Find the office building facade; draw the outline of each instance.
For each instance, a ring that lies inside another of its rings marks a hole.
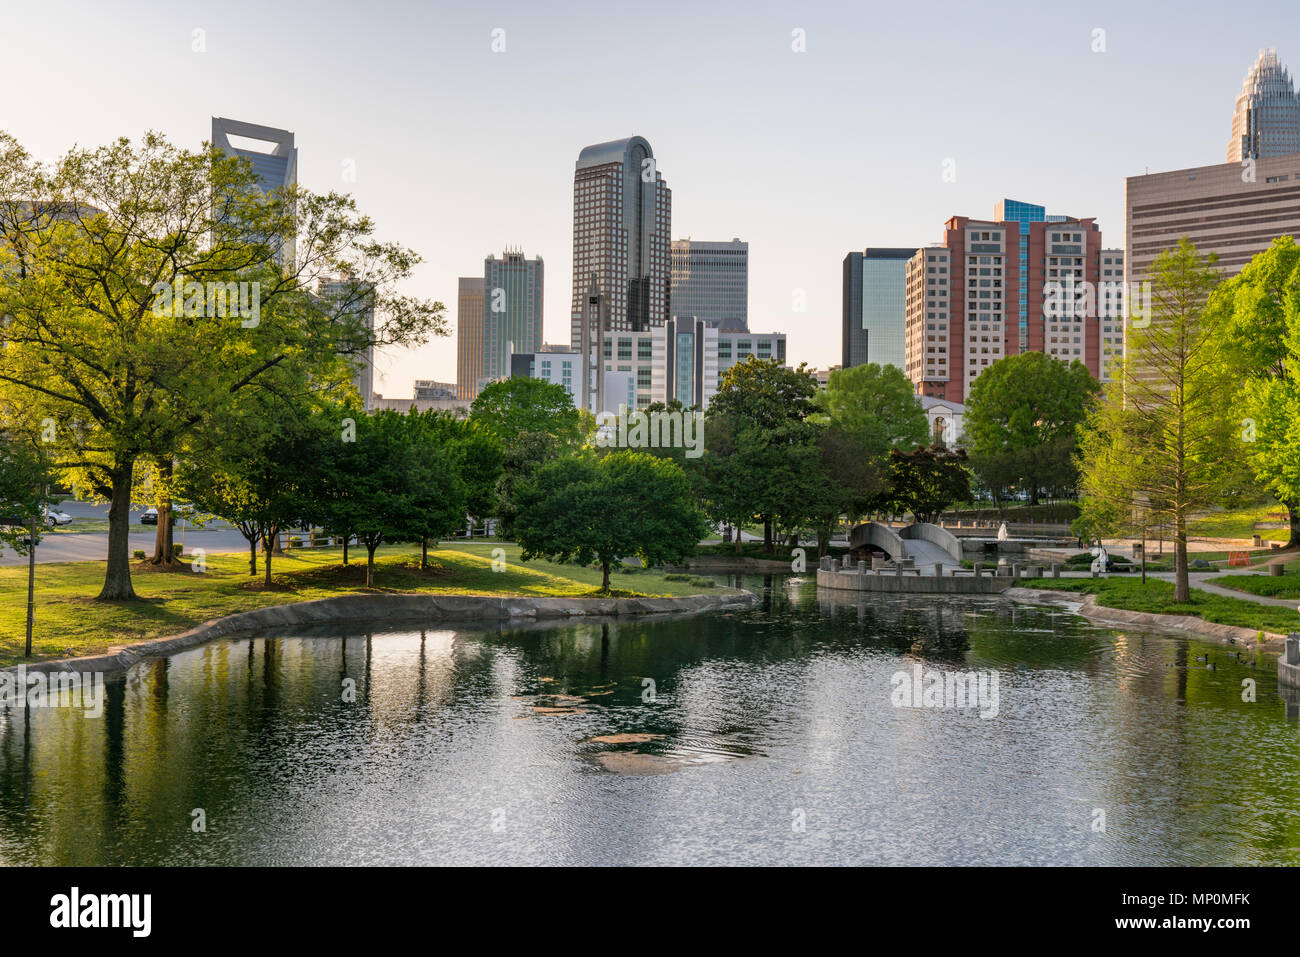
[[[669,301],[671,315],[692,316],[721,329],[744,331],[748,329],[748,244],[736,238],[729,242],[712,242],[687,239],[670,242],[671,280]]]
[[[609,331],[645,332],[669,319],[670,269],[671,193],[659,169],[648,141],[638,136],[583,148],[575,165],[573,237],[573,294],[571,320],[571,346],[579,350],[583,339],[582,320],[592,284],[603,298],[601,324]]]
[[[916,248],[868,248],[861,252],[850,252],[843,261],[842,326],[842,367],[847,368],[868,363],[889,364],[901,370],[906,367],[906,281],[907,263],[917,252]]]
[[[543,312],[544,268],[540,257],[530,260],[519,250],[506,250],[500,259],[489,255],[484,262],[484,293],[482,345],[482,381],[489,382],[510,377],[510,355],[514,352],[533,353],[541,350],[543,343]]]
[[[480,277],[459,277],[458,282],[457,311],[457,390],[459,399],[472,402],[476,398],[481,387],[483,372],[483,337],[484,279]]]
[[[955,216],[946,223],[943,243],[918,250],[906,267],[906,370],[919,395],[962,404],[976,376],[1003,357],[1026,351],[1042,351],[1064,361],[1081,360],[1095,377],[1102,377],[1103,322],[1095,298],[1103,258],[1101,233],[1093,220],[1046,216],[1045,221],[1029,221],[1026,235],[1023,220],[976,220]]]

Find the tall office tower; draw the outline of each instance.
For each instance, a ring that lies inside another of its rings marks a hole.
[[[842,368],[869,363],[890,364],[903,371],[906,365],[906,264],[918,251],[914,248],[869,248],[861,252],[850,252],[843,261],[842,336]]]
[[[457,313],[457,386],[458,398],[465,401],[473,401],[478,395],[483,375],[483,351],[484,279],[479,277],[459,277],[458,282]]]
[[[544,272],[541,258],[527,259],[521,250],[506,250],[500,259],[490,255],[485,259],[484,278],[482,377],[487,382],[508,378],[511,374],[510,357],[512,352],[532,353],[540,350],[543,344],[543,300]]]
[[[322,279],[318,285],[318,295],[331,302],[336,315],[352,315],[360,317],[368,331],[367,338],[372,337],[374,326],[374,288],[345,274],[335,279]],[[361,398],[365,410],[374,408],[374,345],[368,345],[362,353],[351,358],[354,370],[353,382]]]
[[[1174,246],[1185,236],[1202,255],[1213,252],[1219,256],[1216,264],[1228,277],[1240,271],[1256,254],[1268,248],[1274,238],[1286,235],[1300,236],[1300,154],[1257,160],[1252,178],[1238,162],[1128,177],[1125,185],[1126,255],[1126,282],[1150,281],[1151,264],[1161,252]]]
[[[292,189],[297,183],[297,152],[293,132],[221,117],[212,117],[212,145],[228,154],[249,159],[265,193],[282,188]],[[291,239],[280,252],[281,262],[294,262],[295,244]],[[251,142],[262,143],[270,149],[252,148]],[[231,136],[250,145],[234,145]]]
[[[983,370],[1002,357],[1028,350],[1045,352],[1063,360],[1084,362],[1095,377],[1101,375],[1101,326],[1090,289],[1096,289],[1101,257],[1101,233],[1092,219],[1055,218],[1051,221],[1031,222],[1025,240],[1026,275],[1022,284],[1020,245],[1022,226],[1018,220],[980,221],[955,216],[946,223],[944,243],[918,250],[908,263],[906,275],[906,372],[920,394],[962,404],[973,381]],[[1025,314],[1023,349],[1020,317]]]
[[[1130,296],[1152,279],[1152,265],[1157,256],[1186,237],[1202,256],[1213,252],[1219,257],[1215,265],[1226,278],[1236,274],[1257,254],[1268,248],[1277,236],[1300,236],[1300,152],[1284,156],[1256,160],[1253,170],[1244,170],[1239,162],[1130,177],[1125,180],[1125,280]]]
[[[1257,60],[1244,79],[1242,89],[1236,101],[1227,156],[1229,163],[1239,163],[1246,158],[1263,159],[1300,152],[1300,103],[1287,70],[1280,62],[1275,50],[1260,50]]]
[[[671,241],[671,271],[670,310],[673,316],[692,316],[720,329],[739,331],[747,331],[748,269],[748,244],[736,238],[729,242],[696,241],[689,239]]]
[[[648,142],[639,136],[583,148],[576,163],[574,183],[574,244],[571,326],[571,346],[578,348],[583,338],[582,318],[593,275],[603,300],[604,321],[608,330],[644,331],[661,324],[669,317],[671,193],[660,173]]]

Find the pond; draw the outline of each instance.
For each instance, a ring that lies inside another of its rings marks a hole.
[[[218,641],[139,665],[108,683],[98,717],[74,708],[0,708],[0,861],[9,864],[103,865],[446,864],[1276,864],[1300,861],[1300,729],[1276,682],[1273,657],[1224,646],[1099,627],[1066,612],[982,598],[945,601],[923,596],[819,597],[811,577],[730,578],[762,596],[754,611],[669,619],[496,628],[435,626],[368,632],[358,628],[289,632]],[[910,694],[915,678],[951,693]]]

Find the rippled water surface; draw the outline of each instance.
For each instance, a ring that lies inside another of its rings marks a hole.
[[[809,579],[745,578],[764,600],[755,611],[683,619],[484,630],[465,628],[280,633],[217,642],[139,666],[109,684],[102,717],[68,709],[0,709],[0,861],[37,864],[777,863],[1218,864],[1300,862],[1300,730],[1276,686],[1273,659],[1214,645],[1099,628],[1063,612],[985,600],[953,602],[924,597],[821,600]],[[926,670],[998,672],[998,712],[894,706],[892,677],[920,663]],[[1255,680],[1255,701],[1243,701],[1243,680]]]

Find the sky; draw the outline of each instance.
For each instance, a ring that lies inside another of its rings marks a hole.
[[[300,184],[315,191],[346,190],[378,225],[378,237],[407,245],[424,258],[403,292],[444,302],[451,336],[376,358],[376,392],[409,398],[413,379],[456,380],[456,278],[481,275],[483,258],[515,246],[545,261],[545,337],[566,344],[569,329],[573,168],[582,146],[641,134],[673,192],[673,238],[748,241],[750,253],[749,320],[752,331],[788,333],[788,361],[823,368],[840,362],[841,263],[851,249],[936,243],[950,215],[990,218],[1001,197],[1047,205],[1048,212],[1096,218],[1107,246],[1122,246],[1125,176],[1224,162],[1235,98],[1260,47],[1276,47],[1283,63],[1300,69],[1300,19],[1291,3],[953,3],[569,2],[247,2],[46,0],[9,6],[0,43],[9,81],[0,125],[40,159],[153,129],[188,147],[207,140],[213,114],[295,131]]]

